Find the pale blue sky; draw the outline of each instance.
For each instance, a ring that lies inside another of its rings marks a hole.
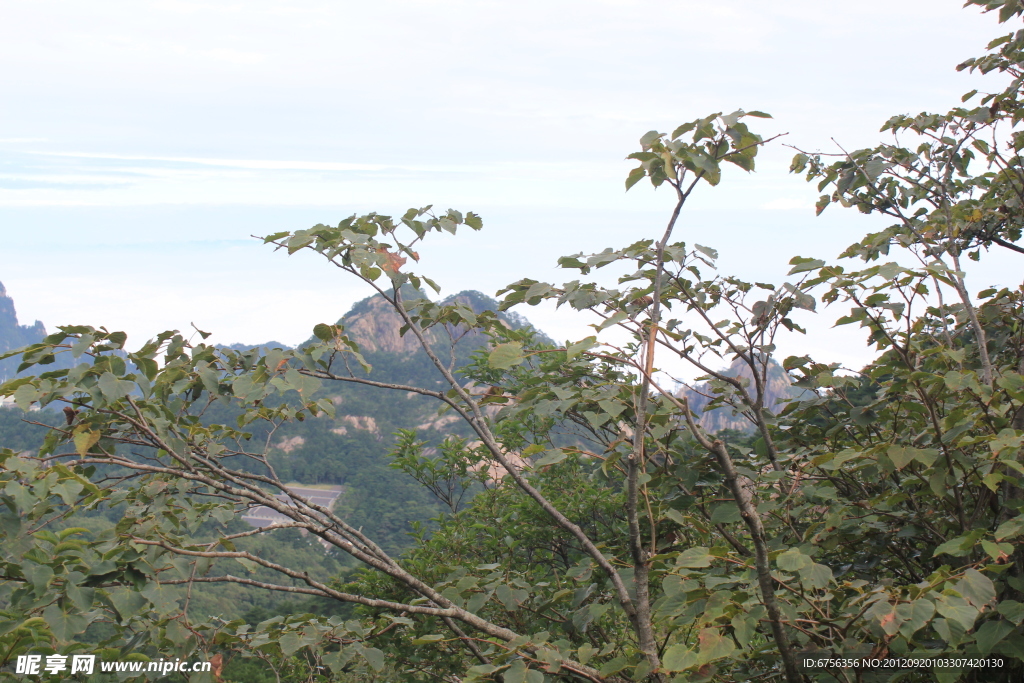
[[[100,324],[128,331],[137,344],[157,331],[196,323],[224,342],[301,341],[317,322],[335,319],[366,292],[311,259],[276,255],[247,236],[335,221],[355,211],[395,212],[427,203],[482,213],[486,231],[426,248],[423,271],[436,274],[447,294],[471,287],[490,293],[520,276],[561,280],[554,261],[560,254],[624,245],[661,227],[667,198],[645,189],[624,194],[622,182],[639,135],[712,112],[740,108],[769,110],[777,118],[756,124],[765,135],[789,131],[786,141],[809,149],[830,147],[832,136],[850,148],[875,144],[880,123],[892,113],[948,109],[979,80],[953,70],[1003,29],[990,17],[949,0],[863,0],[853,3],[788,0],[433,1],[325,2],[3,2],[0,15],[0,275],[25,322]],[[698,195],[679,235],[720,249],[724,269],[755,279],[781,280],[790,255],[831,256],[874,224],[832,208],[819,220],[813,217],[813,189],[785,172],[793,151],[777,145],[765,153],[754,176],[731,173],[721,187]],[[792,349],[854,364],[866,360],[857,338],[822,330]],[[584,336],[583,321],[548,310],[521,310],[556,338]],[[1013,278],[1013,271],[995,262],[984,277]]]

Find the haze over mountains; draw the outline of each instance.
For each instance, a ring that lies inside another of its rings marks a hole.
[[[7,293],[2,283],[0,283],[0,355],[17,348],[39,341],[46,333],[43,323],[37,320],[33,325],[23,325],[19,324],[13,299]],[[5,381],[14,376],[17,367],[20,363],[20,359],[15,357],[0,361],[0,381]]]
[[[338,381],[325,383],[319,394],[335,404],[336,414],[282,425],[272,437],[270,459],[282,481],[344,488],[336,507],[354,526],[362,526],[391,551],[405,546],[412,524],[431,519],[441,511],[437,502],[423,487],[404,474],[389,468],[389,454],[399,429],[416,430],[417,438],[432,448],[449,436],[472,437],[467,427],[451,414],[438,414],[438,402],[411,392],[382,390],[371,386]],[[411,335],[400,335],[402,321],[381,296],[373,296],[359,302],[337,321],[361,348],[364,358],[372,367],[373,380],[432,388],[443,382],[440,374]],[[0,350],[7,351],[41,340],[47,334],[42,322],[20,326],[12,299],[0,287]],[[451,347],[458,368],[463,366],[489,341],[482,333],[434,328],[428,330],[428,340],[446,355]],[[700,385],[686,392],[705,429],[712,433],[725,429],[749,432],[749,423],[727,407],[704,412],[709,402],[710,386]],[[21,411],[3,409],[0,413],[0,445],[29,451],[43,437],[41,428],[21,422]],[[770,370],[768,405],[794,396],[796,392],[782,368],[774,365]],[[477,291],[464,291],[447,298],[440,303],[460,302],[477,313],[498,308],[497,301]],[[227,424],[235,419],[234,407],[218,403],[206,410],[206,419]],[[21,359],[16,356],[0,362],[0,379],[13,378]],[[500,313],[507,324],[517,329],[530,324],[525,318],[515,314]],[[288,348],[283,344],[269,342],[262,344],[231,344],[231,348]],[[72,364],[71,354],[63,354],[48,370]],[[744,370],[736,364],[727,372],[742,375]],[[541,332],[537,332],[542,342],[554,343]]]
[[[364,356],[374,368],[375,380],[398,383],[439,382],[440,376],[420,350],[414,336],[400,334],[402,321],[380,296],[371,296],[353,305],[350,311],[336,321],[344,326],[347,334],[359,344]],[[381,406],[381,398],[360,395],[366,389],[348,385],[337,389],[340,393],[332,398],[339,404],[345,403],[333,428],[336,435],[360,430],[377,434],[390,433],[399,428],[426,427],[437,423],[432,417],[433,407],[418,406],[414,397],[408,397],[407,409],[395,411],[394,401]],[[19,325],[14,302],[0,282],[0,354],[41,340],[47,333],[43,323],[37,320],[31,325]],[[724,429],[747,431],[750,423],[727,407],[704,412],[710,400],[710,384],[702,384],[683,391],[696,413],[701,415],[701,425],[712,434]],[[768,405],[798,396],[801,392],[790,385],[789,377],[779,365],[773,363],[768,378]],[[476,312],[497,309],[498,302],[477,291],[465,291],[445,298],[441,303],[461,302]],[[459,339],[455,347],[458,365],[467,362],[472,354],[487,342],[480,333],[472,333]],[[0,382],[14,377],[21,358],[13,357],[0,361]],[[259,344],[233,343],[225,347],[238,350],[253,348],[292,348],[275,340]],[[516,313],[501,313],[501,317],[512,327],[517,328],[530,325],[526,319]],[[745,376],[750,373],[742,363],[736,362],[725,372],[733,376]],[[289,441],[288,454],[300,448],[304,439],[296,435]],[[439,331],[432,331],[430,337],[431,342],[445,344]],[[547,336],[539,332],[542,341],[552,343]],[[405,419],[391,419],[397,413],[404,414]],[[52,369],[62,367],[60,357]]]

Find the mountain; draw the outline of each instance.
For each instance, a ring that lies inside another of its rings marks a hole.
[[[398,314],[380,295],[374,295],[354,304],[348,313],[338,320],[338,324],[344,326],[346,334],[360,345],[364,355],[382,352],[404,356],[420,354],[421,350],[416,338],[413,334],[400,335],[401,328],[404,323]],[[463,304],[477,314],[487,311],[498,311],[498,302],[478,291],[468,290],[450,296],[436,303],[442,305]],[[475,350],[487,342],[485,336],[477,331],[466,335],[464,330],[450,331],[461,337],[458,346],[465,350]],[[499,312],[498,317],[514,330],[531,326],[526,319],[515,313]],[[451,340],[442,327],[429,329],[425,337],[433,344],[446,344]],[[424,295],[408,286],[402,292],[407,301]],[[544,334],[538,333],[542,341],[551,342]],[[305,343],[312,343],[316,340],[312,338]],[[423,359],[429,362],[424,354]]]
[[[33,325],[19,325],[13,300],[7,293],[2,283],[0,283],[0,355],[17,348],[40,341],[47,334],[43,323],[37,320]],[[6,381],[14,376],[21,360],[18,356],[0,361],[0,382]]]
[[[686,398],[695,415],[700,415],[699,424],[711,435],[726,429],[744,432],[753,431],[753,425],[730,407],[722,407],[705,411],[714,396],[711,383],[706,381],[691,388],[685,387],[680,390],[678,395]],[[766,405],[770,408],[775,407],[780,402],[801,397],[807,391],[792,386],[789,376],[781,366],[774,361],[770,361],[767,374]],[[737,359],[724,372],[725,376],[745,378],[752,383],[752,376],[749,366],[741,360]]]
[[[414,429],[430,449],[451,434],[471,438],[469,429],[450,414],[438,415],[439,402],[411,392],[401,392],[341,381],[325,382],[319,396],[328,398],[335,406],[335,417],[322,416],[284,425],[274,434],[270,459],[279,476],[286,481],[345,487],[336,508],[353,526],[362,527],[387,549],[396,550],[406,545],[413,523],[424,522],[442,511],[430,493],[407,475],[390,468],[388,455],[399,429]],[[337,322],[360,347],[362,355],[373,369],[367,374],[353,363],[355,375],[383,382],[437,389],[444,380],[411,333],[400,335],[403,320],[382,297],[376,294],[357,303]],[[427,331],[426,336],[443,360],[454,354],[456,369],[469,362],[473,353],[489,343],[485,334],[438,326]],[[440,304],[462,303],[478,314],[486,310],[496,311],[499,303],[478,291],[464,291],[442,300]],[[516,314],[499,313],[499,318],[515,330],[530,324]],[[347,370],[342,364],[334,370],[343,375]],[[215,421],[230,419],[229,415],[216,415]],[[313,337],[298,346],[320,342]],[[550,343],[549,338],[538,332],[539,339]],[[411,290],[405,297],[410,300],[417,294]],[[264,349],[276,346],[268,343],[259,346]],[[251,346],[231,345],[238,350]]]
[[[429,449],[451,434],[470,438],[469,429],[450,414],[438,415],[439,402],[414,393],[384,390],[364,385],[338,381],[325,383],[319,394],[335,403],[336,415],[332,418],[325,415],[283,425],[273,435],[270,459],[283,481],[345,487],[336,507],[355,527],[362,527],[392,552],[405,546],[414,523],[423,523],[442,512],[440,505],[425,488],[403,473],[390,468],[388,455],[399,429],[415,429]],[[372,370],[366,374],[356,365],[355,372],[378,381],[430,388],[442,386],[442,377],[411,334],[401,335],[402,319],[377,294],[359,302],[337,321],[360,347]],[[466,364],[489,340],[481,333],[438,326],[427,331],[427,336],[443,359],[454,355],[456,369]],[[0,351],[39,341],[47,333],[39,321],[33,326],[18,325],[13,302],[0,287]],[[23,423],[21,411],[5,410],[0,411],[0,445],[29,451],[41,441],[42,429]],[[477,313],[498,308],[498,302],[476,291],[464,291],[444,299],[441,304],[461,303]],[[237,408],[217,402],[203,416],[213,422],[232,424],[237,416]],[[498,313],[500,319],[516,330],[530,324],[519,315]],[[0,362],[0,378],[13,376],[20,359],[16,357]],[[257,346],[263,351],[287,346],[269,341],[258,345],[233,344],[226,347],[242,351]],[[254,440],[265,437],[253,424]],[[343,366],[334,369],[339,374],[346,374]],[[551,341],[538,332],[540,340]]]

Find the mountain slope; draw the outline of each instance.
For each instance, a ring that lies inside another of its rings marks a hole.
[[[706,410],[714,396],[711,382],[705,382],[692,388],[684,387],[679,391],[679,395],[687,398],[689,404],[695,415],[700,415],[699,424],[711,435],[726,429],[744,432],[752,431],[753,425],[745,418],[730,407],[722,407]],[[792,386],[789,376],[778,363],[771,361],[767,372],[766,405],[771,409],[780,402],[799,397],[806,391]],[[748,365],[741,360],[735,360],[723,374],[732,377],[740,377],[752,382],[752,376]]]
[[[47,334],[43,323],[37,320],[33,325],[19,325],[15,307],[12,298],[7,293],[2,283],[0,283],[0,355],[7,352],[39,341]],[[13,377],[21,360],[17,356],[0,361],[0,382],[5,381]]]
[[[438,402],[414,393],[389,390],[348,382],[326,382],[319,396],[331,399],[337,414],[332,418],[325,415],[285,425],[273,436],[271,460],[280,478],[310,484],[334,484],[346,487],[336,509],[353,525],[361,526],[390,551],[405,546],[413,524],[434,517],[442,510],[429,492],[405,474],[389,468],[389,453],[399,429],[417,429],[419,439],[435,445],[449,435],[470,436],[468,428],[450,415],[438,416]],[[401,335],[402,320],[379,294],[358,302],[337,322],[358,346],[373,370],[364,374],[358,366],[352,368],[357,375],[382,382],[429,388],[438,388],[444,380],[412,334]],[[489,343],[484,334],[434,327],[425,334],[441,357],[447,359],[452,348],[457,368],[468,363],[473,353]],[[442,305],[459,301],[477,313],[497,309],[498,302],[476,291],[465,291],[444,299]],[[530,325],[518,315],[498,314],[512,329]],[[343,365],[335,372],[346,373]],[[320,343],[312,338],[305,343]]]

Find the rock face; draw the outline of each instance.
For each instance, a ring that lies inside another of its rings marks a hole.
[[[47,334],[42,322],[37,321],[32,325],[19,325],[13,300],[8,295],[1,282],[0,285],[0,354],[39,341]],[[5,381],[13,377],[17,368],[21,361],[17,356],[0,362],[0,381]]]
[[[420,347],[414,334],[399,335],[403,320],[381,296],[374,296],[360,302],[353,306],[352,310],[339,321],[344,325],[346,334],[359,345],[361,350],[366,353],[376,353],[381,352],[402,355],[406,355],[416,352]]]
[[[683,388],[678,395],[686,397],[695,414],[700,416],[699,423],[708,433],[713,434],[726,429],[744,432],[752,431],[755,427],[746,418],[729,407],[717,408],[709,411],[705,410],[713,395],[710,383],[703,383],[691,388]],[[780,365],[772,361],[767,372],[766,405],[770,408],[776,406],[779,402],[799,397],[806,391],[792,386],[788,375]],[[752,382],[752,376],[746,363],[737,359],[725,372],[727,376],[744,378]]]
[[[364,354],[384,353],[405,356],[421,352],[416,336],[407,332],[403,337],[400,333],[404,321],[381,296],[373,296],[355,304],[350,311],[338,322],[344,325],[346,334],[359,345]],[[497,310],[497,302],[477,291],[463,291],[438,302],[442,305],[462,303],[478,314],[486,310]],[[477,348],[486,342],[485,337],[477,332],[460,337],[459,344],[465,348]],[[451,342],[442,329],[427,330],[426,337],[431,343],[445,345]],[[512,327],[517,329],[529,323],[516,314],[500,313],[499,317]],[[411,291],[405,298],[416,296]]]

